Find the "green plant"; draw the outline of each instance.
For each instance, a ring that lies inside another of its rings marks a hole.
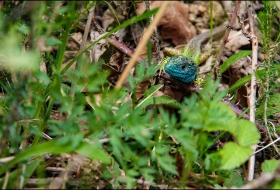
[[[155,93],[164,85],[160,84],[152,85],[138,102],[134,99],[137,87],[144,79],[154,77],[157,67],[149,61],[148,68],[144,62],[137,65],[135,73],[137,77],[130,75],[128,79],[128,85],[120,90],[114,90],[107,80],[109,72],[102,68],[103,60],[92,63],[82,57],[85,52],[99,42],[120,29],[147,18],[156,13],[156,9],[149,11],[144,14],[130,19],[116,27],[103,36],[99,38],[79,53],[63,67],[66,48],[70,33],[76,29],[77,22],[83,15],[77,13],[77,4],[69,2],[58,8],[53,13],[46,8],[58,6],[57,2],[43,2],[35,11],[29,22],[37,22],[36,26],[21,20],[17,23],[7,28],[7,32],[1,32],[0,53],[5,59],[1,59],[2,75],[0,79],[3,95],[0,100],[0,115],[2,127],[0,129],[0,152],[1,158],[14,157],[9,161],[0,160],[0,187],[5,188],[23,188],[30,177],[45,177],[47,173],[43,170],[49,165],[44,159],[45,154],[60,155],[67,153],[79,154],[99,163],[101,168],[91,170],[94,176],[100,170],[100,178],[106,180],[112,188],[124,188],[142,187],[136,182],[141,178],[151,185],[162,183],[178,182],[175,186],[185,185],[189,182],[199,182],[204,188],[208,185],[219,187],[239,186],[243,184],[240,165],[246,161],[253,152],[250,146],[256,144],[260,137],[255,125],[247,120],[237,118],[234,112],[224,103],[220,101],[228,91],[217,91],[219,81],[212,83],[211,79],[207,77],[203,90],[197,94],[193,94],[182,102],[178,102],[167,96],[161,96],[155,97]],[[45,39],[47,44],[53,50],[40,55],[36,45],[40,39]],[[33,45],[30,49],[25,48],[26,53],[22,53],[21,45],[32,30],[33,37],[31,41]],[[51,119],[52,110],[67,116],[62,120]],[[43,62],[47,63],[50,72],[41,72],[38,65]],[[99,2],[84,3],[83,14],[91,7]],[[162,105],[178,109],[174,114],[163,109]],[[41,17],[43,13],[54,22],[49,22]],[[73,70],[68,69],[77,61],[79,65]],[[45,139],[43,134],[49,135],[52,139]],[[191,174],[199,174],[198,177],[191,178]],[[211,178],[210,174],[215,174],[217,178]],[[224,179],[225,183],[220,183],[219,179]],[[150,44],[147,52],[151,52]],[[3,14],[10,14],[8,10]],[[83,167],[89,168],[90,164]],[[222,145],[218,146],[219,141]],[[0,21],[4,20],[2,16]]]
[[[55,155],[70,152],[76,152],[89,158],[98,160],[105,164],[112,163],[111,158],[103,149],[99,139],[107,137],[108,131],[104,125],[111,126],[109,118],[106,112],[111,112],[112,107],[117,105],[116,101],[128,94],[111,91],[107,81],[108,72],[101,69],[102,61],[92,64],[80,58],[79,67],[73,71],[67,70],[74,61],[62,69],[67,44],[70,32],[75,29],[75,22],[80,16],[75,10],[76,2],[70,2],[59,8],[55,12],[47,11],[46,6],[54,7],[59,5],[55,2],[51,3],[42,2],[41,6],[36,7],[30,20],[37,24],[24,23],[20,19],[15,25],[11,25],[6,31],[1,33],[1,56],[1,63],[2,73],[1,84],[4,95],[1,99],[1,122],[3,126],[0,130],[1,139],[0,148],[1,159],[14,155],[13,160],[1,162],[1,179],[0,183],[3,188],[23,188],[27,180],[36,170],[39,164],[44,162],[42,155],[51,154]],[[47,39],[43,42],[51,48],[58,46],[58,50],[55,55],[47,51],[40,58],[37,44],[40,39]],[[152,11],[131,19],[113,30],[99,40],[103,39],[119,29],[154,14],[156,10]],[[54,106],[59,106],[59,113],[68,115],[66,120],[62,121],[49,119]],[[35,47],[26,50],[24,41],[32,30],[34,35],[31,41]],[[98,92],[106,101],[99,107],[94,96]],[[52,72],[46,73],[39,70],[39,64],[43,64],[43,60]],[[55,139],[46,142],[43,138],[43,131]],[[74,58],[75,62],[81,57],[82,53],[98,42],[96,41]],[[49,16],[51,22],[41,19],[42,14]],[[65,76],[73,88],[62,82]],[[80,121],[87,121],[92,125],[81,125]],[[93,109],[86,109],[90,102],[94,105]],[[85,138],[90,139],[93,143],[85,142]],[[87,94],[82,92],[83,87],[87,90]],[[56,34],[58,39],[49,36]],[[0,21],[5,20],[2,14]],[[104,118],[100,123],[99,118]],[[22,47],[25,51],[22,54]],[[82,127],[86,132],[81,131]]]

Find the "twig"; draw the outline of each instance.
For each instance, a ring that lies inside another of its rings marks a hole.
[[[255,107],[256,95],[256,80],[255,71],[257,67],[258,46],[258,40],[256,34],[255,36],[254,27],[254,23],[252,15],[252,4],[248,5],[247,11],[249,23],[250,39],[252,43],[252,72],[251,85],[250,92],[251,90],[250,97],[250,121],[254,123],[255,123],[255,113],[256,105]],[[249,158],[248,167],[248,181],[252,181],[254,176],[255,156],[256,155],[254,155]],[[257,145],[253,145],[251,148],[255,151],[257,147]]]
[[[234,21],[235,19],[240,6],[241,2],[242,1],[238,0],[234,9],[231,15],[230,21],[226,31],[225,34],[224,39],[221,45],[219,50],[216,55],[216,63],[214,69],[214,78],[217,79],[219,75],[220,75],[218,69],[219,71],[218,67],[219,69],[219,64],[223,50],[224,50],[225,45],[228,41],[228,37],[230,32],[234,27]]]
[[[14,159],[16,157],[14,156],[9,156],[11,157],[0,158],[0,163],[5,163],[10,161]]]
[[[87,22],[85,28],[83,38],[82,37],[82,42],[80,48],[79,53],[81,52],[85,49],[88,36],[92,20],[93,20],[93,18],[95,6],[94,6],[90,8],[89,12],[90,12],[88,16]]]
[[[3,184],[2,189],[6,189],[8,184],[9,176],[10,173],[9,170],[7,170],[5,175],[5,179]]]
[[[19,189],[22,189],[24,185],[24,182],[26,170],[26,164],[22,164],[22,168],[19,182]]]
[[[273,144],[272,145],[274,149],[280,158],[280,153],[277,146],[276,147],[275,143],[280,140],[279,136],[275,133],[275,127],[273,123],[271,121],[270,123],[272,126],[274,130],[274,135],[275,135],[277,139],[274,141],[273,140],[269,130],[268,125],[269,124],[265,123],[265,125],[267,129],[268,132],[267,133],[269,138],[272,143],[269,144],[269,145]],[[267,122],[267,119],[264,119],[265,121],[266,122]],[[266,118],[266,116],[264,117]]]
[[[275,126],[270,120],[269,122],[271,125],[273,129],[273,133],[277,139],[278,138],[279,138],[278,134],[276,133]],[[280,155],[279,154],[279,156],[280,156]]]
[[[109,37],[108,40],[110,44],[114,46],[127,55],[131,57],[133,56],[133,51],[129,48],[123,43],[118,41],[115,36],[111,36],[113,37]],[[144,59],[139,56],[138,58],[137,56],[137,62],[139,63],[143,61]]]
[[[243,35],[247,38],[250,38],[250,35],[248,31],[247,32],[248,26],[246,29],[244,23],[244,19],[240,14],[240,12],[237,16],[239,23],[241,27],[241,31]]]
[[[92,19],[94,14],[94,10],[95,6],[92,6],[89,11],[90,11],[85,28],[82,40],[82,44],[81,42],[79,53],[80,53],[85,49],[88,36],[91,24]],[[74,89],[76,86],[76,85],[72,83],[70,92],[72,97],[74,97]],[[81,56],[81,58],[77,60],[76,65],[76,67],[79,67],[79,63],[82,58]],[[85,55],[84,53],[83,56]]]
[[[122,52],[131,57],[132,57],[133,53],[134,52],[123,43],[118,41],[114,35],[111,35],[113,36],[107,38],[108,42],[112,45],[114,46]],[[96,28],[100,35],[101,34],[105,33],[105,31],[98,25],[94,19],[92,21],[92,26]],[[137,59],[138,64],[139,63],[143,61],[144,59],[139,56]]]
[[[273,141],[264,147],[260,149],[255,152],[254,151],[254,155],[259,152],[263,150],[272,145],[276,145],[274,144],[280,140],[280,138],[277,138],[277,139]],[[277,149],[276,147],[275,149]],[[272,139],[271,138],[271,140],[272,140]],[[278,154],[278,151],[277,152]]]
[[[270,184],[279,177],[280,171],[280,166],[278,166],[278,167],[274,173],[273,174],[269,173],[262,173],[260,177],[249,183],[243,186],[238,188],[234,187],[230,188],[233,189],[264,189],[268,188],[269,183]]]
[[[117,82],[115,88],[117,89],[121,88],[122,85],[127,78],[131,69],[135,66],[135,63],[141,52],[144,47],[145,47],[146,43],[151,36],[154,30],[154,27],[158,24],[166,9],[169,3],[169,1],[164,1],[161,5],[158,12],[155,17],[155,18],[145,33],[144,33],[142,41],[139,43],[135,51],[135,52],[129,62],[124,71]]]
[[[240,116],[241,115],[243,119],[245,119],[249,120],[250,118],[247,114],[243,114],[244,111],[240,110],[238,107],[238,106],[233,105],[229,100],[228,98],[223,98],[222,101],[226,103],[237,115],[238,116]],[[255,123],[259,130],[263,133],[267,131],[265,127],[264,127],[259,123],[257,122]]]

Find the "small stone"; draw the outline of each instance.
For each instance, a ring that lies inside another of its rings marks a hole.
[[[199,6],[198,9],[199,12],[203,13],[207,10],[205,6]]]

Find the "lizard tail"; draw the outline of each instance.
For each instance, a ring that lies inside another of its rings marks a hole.
[[[209,40],[211,35],[210,31],[208,31],[200,34],[191,39],[185,47],[182,54],[183,55],[190,58],[196,63],[200,62],[199,61],[199,57],[201,53],[201,51],[200,49],[202,44]],[[214,40],[219,38],[223,36],[227,28],[228,21],[225,22],[219,26],[214,28],[212,31],[212,37]]]

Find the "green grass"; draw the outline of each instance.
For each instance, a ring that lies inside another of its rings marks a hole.
[[[142,179],[152,185],[167,184],[171,187],[183,187],[193,180],[203,187],[229,187],[229,185],[241,186],[245,182],[239,174],[242,170],[241,165],[247,161],[252,152],[250,146],[256,144],[260,140],[260,135],[255,125],[245,120],[237,118],[234,112],[220,100],[226,95],[227,91],[217,91],[220,81],[212,82],[210,77],[206,79],[203,90],[197,94],[193,94],[181,102],[176,101],[168,96],[154,96],[164,86],[160,84],[150,85],[140,100],[136,101],[137,88],[144,79],[153,79],[158,67],[151,63],[151,55],[148,56],[149,67],[143,62],[136,66],[136,76],[130,75],[127,84],[119,90],[115,90],[113,84],[108,81],[110,71],[103,68],[105,60],[101,58],[96,62],[89,62],[87,51],[98,43],[123,28],[127,28],[136,23],[147,20],[150,16],[156,14],[157,10],[152,10],[137,16],[133,13],[123,22],[117,24],[103,36],[87,45],[85,49],[76,54],[72,60],[65,64],[65,56],[67,51],[70,35],[79,30],[79,22],[87,18],[88,10],[93,6],[108,7],[108,2],[64,2],[60,8],[60,2],[42,2],[34,7],[33,11],[12,23],[8,22],[10,13],[17,11],[17,6],[7,1],[1,11],[0,20],[0,48],[1,64],[0,83],[1,87],[0,110],[0,155],[2,159],[13,156],[12,160],[5,162],[1,159],[0,166],[0,187],[5,188],[24,188],[29,178],[49,178],[46,168],[56,164],[64,168],[71,168],[70,162],[57,163],[54,159],[50,161],[46,160],[47,155],[62,156],[67,153],[82,155],[94,164],[85,163],[82,167],[84,171],[76,180],[81,181],[78,186],[73,185],[74,181],[64,182],[63,187],[97,187],[98,182],[90,181],[85,182],[87,178],[96,179],[105,182],[107,187],[118,188],[142,188],[142,184],[138,184],[137,180]],[[66,116],[65,120],[58,120],[50,119],[54,110]],[[42,51],[42,42],[48,44],[51,51]],[[195,173],[201,175],[194,180],[188,177]],[[77,60],[79,65],[74,69],[69,69]],[[40,70],[42,64],[46,64],[47,72]],[[218,141],[224,143],[223,147],[215,147]],[[181,164],[177,168],[178,160],[177,154],[181,156]],[[43,133],[51,137],[51,140],[44,138]],[[38,186],[48,189],[48,184]],[[223,179],[226,183],[220,183],[218,179]],[[150,44],[147,52],[152,53]],[[216,175],[216,179],[211,178],[212,173]],[[274,68],[270,67],[269,77]],[[175,108],[172,113],[167,108]],[[258,109],[258,115],[263,113]]]

